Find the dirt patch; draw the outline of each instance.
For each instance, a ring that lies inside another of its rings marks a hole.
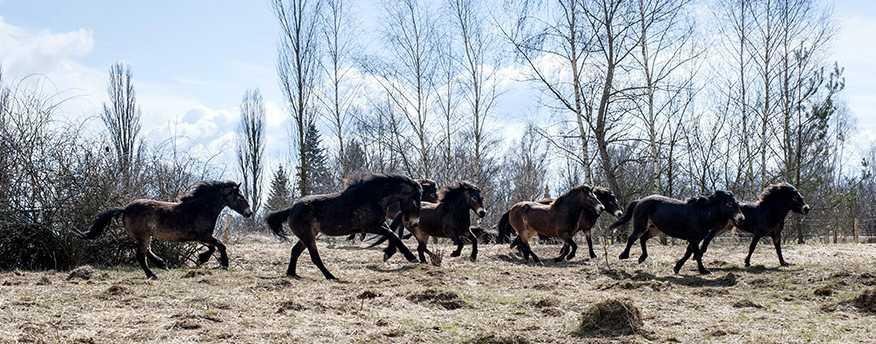
[[[733,303],[732,306],[735,308],[755,308],[759,309],[763,308],[763,306],[752,301],[747,299],[742,299]]]
[[[307,307],[297,302],[293,301],[285,301],[280,304],[280,305],[277,311],[277,313],[285,313],[288,311],[302,311],[307,309]]]
[[[833,295],[834,291],[832,287],[830,286],[821,286],[823,287],[816,288],[813,293],[817,296],[824,296],[824,297]]]
[[[202,276],[207,276],[212,275],[212,272],[211,272],[207,270],[190,270],[183,274],[182,278],[194,278]]]
[[[515,334],[510,335],[494,334],[487,334],[469,340],[464,343],[471,344],[527,344],[531,342],[527,339]]]
[[[459,295],[451,291],[440,291],[432,289],[428,289],[424,291],[414,293],[406,297],[409,301],[420,304],[429,304],[441,307],[448,310],[453,310],[465,307],[467,305],[465,301],[460,298]]]
[[[576,334],[580,336],[621,336],[642,333],[644,326],[642,319],[641,313],[637,307],[628,299],[612,299],[594,304],[587,308],[581,315],[577,329]]]
[[[530,302],[530,306],[531,305],[536,308],[544,308],[555,307],[559,306],[561,302],[558,298],[554,297],[546,297],[539,299],[540,300]]]
[[[51,280],[46,276],[41,276],[39,280],[34,284],[40,286],[45,286],[50,285],[52,284]]]
[[[876,289],[870,289],[865,291],[853,300],[853,304],[861,311],[876,314]]]
[[[357,296],[357,299],[363,300],[367,300],[376,298],[381,296],[381,294],[374,292],[370,290],[365,290]]]
[[[71,271],[66,279],[67,281],[76,280],[90,280],[94,276],[95,270],[94,268],[88,265],[84,265],[76,268]]]

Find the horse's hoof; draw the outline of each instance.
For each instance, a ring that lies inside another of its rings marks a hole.
[[[619,255],[618,259],[625,260],[623,259],[628,259],[629,257],[629,253],[624,252]]]
[[[779,264],[783,267],[788,267],[792,265],[792,264],[786,262],[782,262]]]
[[[470,257],[470,261],[472,262],[476,262],[477,258],[475,257]]]
[[[701,269],[699,270],[700,274],[706,275],[711,274],[711,271],[710,271],[706,269]]]
[[[146,279],[149,280],[158,280],[158,279],[157,275],[153,275],[155,274],[151,275],[147,275]]]
[[[647,257],[641,257],[638,259],[638,263],[641,264],[645,262],[646,258]]]
[[[462,254],[459,252],[452,252],[450,255],[450,257],[458,257]]]
[[[680,270],[680,267],[674,267],[673,270],[675,274],[679,274]]]
[[[417,263],[421,261],[415,257],[409,257],[411,258],[407,258],[408,262],[413,263]]]

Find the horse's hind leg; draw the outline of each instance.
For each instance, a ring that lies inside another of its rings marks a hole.
[[[630,250],[640,236],[644,234],[647,229],[647,217],[637,216],[634,213],[634,227],[633,231],[628,238],[626,246],[622,253],[619,255],[619,259],[628,259]]]
[[[531,249],[531,247],[528,242],[523,242],[522,246],[524,249],[527,255],[532,257],[532,258],[535,263],[541,263],[540,259],[539,258]],[[528,257],[527,260],[528,262]]]
[[[694,252],[694,247],[696,247],[694,243],[690,242],[689,243],[686,250],[686,251],[684,255],[675,265],[673,269],[676,275],[677,274],[678,274],[685,263],[690,257]]]
[[[646,233],[641,236],[639,240],[640,241],[641,251],[642,251],[640,256],[638,259],[638,263],[641,264],[648,258],[647,246],[646,244],[647,240],[651,237]]]
[[[455,235],[451,238],[453,242],[457,247],[450,255],[450,257],[459,257],[461,254],[464,245],[464,241],[457,235]]]
[[[143,270],[146,275],[147,279],[157,279],[157,277],[149,268],[147,263],[147,259],[148,247],[146,241],[139,241],[137,246],[136,257],[139,264]]]
[[[428,251],[427,246],[427,240],[421,240],[417,239],[418,243],[417,250],[420,261],[420,263],[427,263],[427,262],[426,258],[424,253]]]
[[[387,237],[391,245],[395,246],[405,257],[409,262],[416,262],[417,258],[414,255],[401,240],[401,239],[385,226],[381,226],[377,228],[370,229],[366,232],[381,235]]]
[[[291,250],[290,259],[289,265],[287,269],[286,275],[290,277],[298,277],[296,271],[297,265],[297,261],[299,257],[303,251],[305,247],[302,241],[299,239],[297,243],[295,244]]]

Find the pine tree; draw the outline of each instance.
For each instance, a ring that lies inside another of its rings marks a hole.
[[[355,176],[367,170],[366,154],[360,143],[355,138],[346,144],[344,151],[343,162],[347,169],[346,175],[342,176],[342,179],[348,178],[352,176]]]
[[[335,191],[335,183],[329,165],[330,161],[325,151],[321,145],[321,136],[314,123],[309,123],[307,129],[304,146],[305,160],[308,166],[305,189],[300,191],[302,195],[329,193]],[[297,174],[300,180],[301,172],[300,168]]]
[[[281,164],[273,175],[271,182],[269,197],[265,206],[269,211],[273,211],[287,208],[292,204],[294,197],[287,172]]]

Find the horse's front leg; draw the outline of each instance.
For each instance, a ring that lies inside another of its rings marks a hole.
[[[453,233],[451,239],[453,242],[457,247],[450,255],[450,257],[459,257],[463,248],[464,244],[464,242],[457,233]]]
[[[470,259],[473,262],[475,262],[477,258],[478,250],[478,241],[476,236],[469,230],[467,233],[468,237],[471,242],[472,247]]]
[[[393,246],[396,248],[402,253],[409,262],[418,262],[417,258],[405,245],[398,236],[396,236],[385,224],[375,228],[371,228],[367,229],[368,233],[381,235],[387,237],[390,242],[389,246]]]

